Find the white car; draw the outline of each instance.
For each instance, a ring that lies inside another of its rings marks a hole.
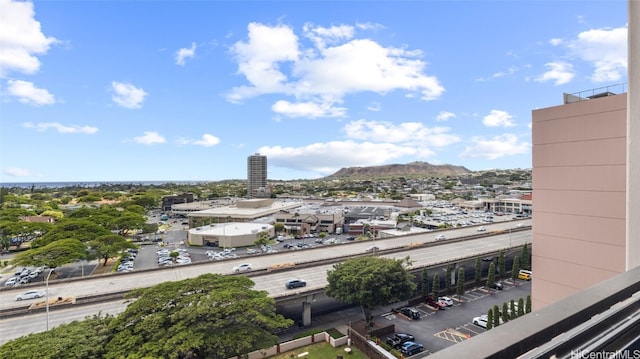
[[[483,232],[487,230],[486,227],[482,226],[478,228],[477,231],[479,232]]]
[[[16,298],[17,301],[32,299],[44,297],[46,294],[46,292],[41,290],[31,290],[18,295]]]
[[[482,316],[474,317],[473,320],[473,324],[481,327],[486,329],[487,323],[487,315],[480,315]]]
[[[439,297],[438,300],[443,302],[445,303],[447,307],[453,306],[454,304],[453,300],[449,297],[445,296],[441,297]]]
[[[10,277],[4,284],[4,286],[13,286],[17,284],[19,279],[18,277]]]
[[[447,239],[446,238],[444,234],[441,234],[435,237],[435,239],[436,241],[441,240]]]
[[[244,263],[237,266],[233,267],[233,271],[235,272],[248,271],[252,269],[252,265],[249,263]]]

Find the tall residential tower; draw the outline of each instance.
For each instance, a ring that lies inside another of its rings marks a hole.
[[[271,192],[267,185],[267,157],[259,154],[260,153],[256,153],[248,157],[247,162],[247,169],[248,183],[247,196],[250,198],[263,198],[271,196]]]

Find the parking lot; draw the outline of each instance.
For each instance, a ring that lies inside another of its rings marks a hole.
[[[472,323],[473,318],[484,314],[495,305],[502,307],[503,302],[508,302],[512,299],[517,302],[519,298],[525,299],[531,292],[531,283],[519,281],[515,285],[510,281],[504,281],[504,290],[500,291],[489,290],[481,287],[468,291],[460,297],[456,295],[450,296],[455,304],[443,310],[438,310],[424,303],[414,306],[421,314],[421,319],[413,320],[402,314],[391,311],[383,314],[376,320],[392,322],[395,326],[396,333],[405,333],[412,334],[417,342],[423,344],[425,349],[423,353],[433,353],[487,331]]]

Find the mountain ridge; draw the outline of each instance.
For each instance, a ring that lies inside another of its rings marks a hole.
[[[358,178],[367,177],[371,178],[376,177],[405,176],[414,176],[418,175],[433,176],[452,176],[472,173],[472,171],[463,166],[457,166],[449,164],[438,165],[434,165],[427,162],[416,161],[405,164],[396,164],[362,167],[352,167],[342,168],[336,172],[330,175],[325,177],[325,179]]]

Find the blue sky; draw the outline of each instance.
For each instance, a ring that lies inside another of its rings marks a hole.
[[[531,110],[562,104],[562,93],[573,93],[627,82],[627,2],[623,0],[597,1],[130,1],[0,1],[0,182],[107,181],[211,181],[246,178],[246,157],[257,152],[267,156],[269,180],[311,179],[326,176],[344,167],[371,166],[419,161],[466,166],[471,170],[531,168]]]

